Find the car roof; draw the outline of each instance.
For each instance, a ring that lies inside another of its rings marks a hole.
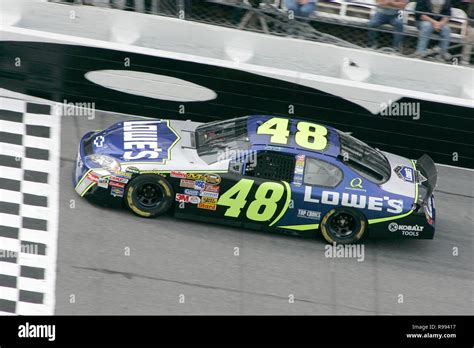
[[[247,116],[248,134],[253,149],[258,150],[266,149],[271,150],[273,149],[297,154],[316,155],[323,155],[333,157],[337,157],[340,153],[340,146],[338,132],[335,128],[310,120],[306,120],[297,118],[292,118],[279,116],[261,115],[252,115]],[[300,122],[308,122],[316,124],[326,128],[328,132],[326,136],[327,141],[327,145],[325,149],[321,151],[317,151],[302,147],[297,144],[294,139],[294,135],[296,131],[296,125]],[[286,145],[278,144],[274,144],[270,142],[270,136],[265,134],[261,135],[257,134],[256,129],[262,123],[272,118],[282,118],[290,120],[290,129],[291,131],[288,143]]]

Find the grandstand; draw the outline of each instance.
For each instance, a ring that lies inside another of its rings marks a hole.
[[[390,47],[394,28],[389,25],[383,25],[376,29],[367,28],[367,24],[374,15],[377,9],[376,0],[364,0],[350,1],[328,0],[318,1],[317,10],[313,12],[308,21],[302,21],[297,18],[290,20],[284,0],[208,0],[204,1],[178,0],[151,0],[149,9],[145,8],[143,0],[71,0],[67,1],[50,0],[53,2],[83,4],[153,13],[157,15],[176,17],[188,20],[282,36],[288,35],[288,26],[297,27],[297,38],[301,39],[335,44],[346,47],[367,49],[367,37],[368,31],[373,30],[379,32],[379,40],[378,51],[393,54],[400,54],[406,56],[413,56],[419,32],[415,25],[415,10],[416,2],[408,2],[401,14],[404,26],[403,33],[404,38],[401,52],[396,52]],[[474,30],[474,22],[462,9],[453,7],[451,16],[448,23],[451,33],[449,51],[453,57],[446,63],[470,65],[474,64],[473,52]],[[437,53],[437,43],[441,38],[434,33],[430,53]],[[434,55],[429,54],[427,59],[435,61]],[[469,10],[473,11],[474,3],[470,1]]]

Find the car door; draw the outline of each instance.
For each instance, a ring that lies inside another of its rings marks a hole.
[[[252,152],[240,158],[231,161],[229,165],[229,174],[222,186],[217,205],[217,214],[233,224],[237,222],[242,227],[255,229],[264,229],[272,226],[286,213],[291,195],[290,183],[293,179],[295,166],[295,159],[293,155],[275,151],[264,151]]]
[[[302,180],[302,184],[298,187],[293,188],[295,198],[294,205],[294,220],[296,225],[308,225],[308,228],[314,228],[329,210],[339,205],[340,191],[339,187],[343,180],[344,175],[342,170],[336,161],[331,161],[309,156],[306,156],[304,163],[304,172]]]

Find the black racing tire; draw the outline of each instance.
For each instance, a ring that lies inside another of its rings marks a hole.
[[[127,186],[125,193],[125,203],[130,210],[135,214],[142,217],[151,218],[165,214],[172,206],[174,201],[174,194],[172,186],[169,183],[164,177],[158,175],[148,174],[136,176]]]
[[[352,244],[357,242],[363,238],[367,231],[367,220],[361,213],[353,209],[347,208],[336,208],[328,212],[321,221],[320,228],[323,237],[328,243],[347,244]]]

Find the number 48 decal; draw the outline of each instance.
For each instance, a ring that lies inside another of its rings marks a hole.
[[[297,131],[295,134],[295,141],[298,146],[312,150],[320,151],[325,149],[327,145],[327,128],[318,124],[301,121],[297,123]],[[290,136],[289,125],[289,119],[281,118],[271,118],[257,128],[257,134],[266,134],[271,136],[270,142],[276,144],[287,144]]]
[[[259,186],[252,201],[247,209],[246,214],[247,218],[254,221],[269,221],[275,214],[278,207],[278,203],[283,197],[286,186],[287,192],[287,201],[279,215],[271,225],[280,219],[287,210],[290,196],[290,189],[288,184],[284,182],[282,184],[274,182],[265,182]],[[240,216],[241,210],[245,207],[249,193],[254,183],[254,180],[248,179],[242,179],[219,197],[218,205],[227,206],[229,207],[224,214],[225,216],[237,218]]]

